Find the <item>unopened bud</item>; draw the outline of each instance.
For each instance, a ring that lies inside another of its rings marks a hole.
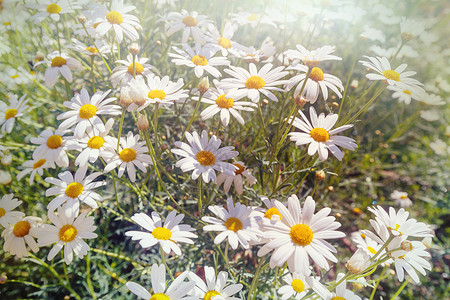
[[[401,245],[401,249],[405,251],[409,251],[408,252],[412,250],[413,248],[413,246],[411,242],[407,240],[406,240],[402,242]]]
[[[356,215],[361,215],[362,214],[362,210],[360,208],[356,207],[354,208],[353,209],[353,213],[358,214]]]
[[[262,102],[263,107],[264,105],[268,105],[269,103],[270,102],[266,99],[263,99]]]
[[[70,296],[69,295],[65,295],[64,298],[64,300],[70,300]]]
[[[353,79],[350,85],[351,88],[354,89],[358,88],[359,83],[358,80],[354,79],[354,81]]]
[[[406,32],[402,32],[401,35],[401,37],[404,42],[408,42],[412,40],[413,38],[414,40],[414,35],[410,33]]]
[[[300,95],[298,95],[295,97],[295,101],[296,105],[300,107],[300,108],[304,108],[302,107],[308,102],[305,98]]]
[[[162,44],[160,40],[157,40],[156,43],[158,46],[161,46]]]
[[[9,172],[8,172],[4,170],[0,170],[0,184],[7,185],[11,183],[12,182],[12,178]]]
[[[178,271],[174,273],[174,276],[175,278],[181,275],[183,272],[179,271]]]
[[[198,89],[201,94],[203,94],[209,90],[210,86],[208,77],[203,77],[200,81],[198,85]]]
[[[423,239],[422,242],[425,245],[427,249],[430,249],[432,244],[432,239],[431,237],[427,237]]]
[[[369,267],[370,263],[370,256],[366,253],[360,248],[358,248],[358,249],[348,261],[345,265],[348,270],[353,274],[357,274],[360,273]]]
[[[8,278],[7,277],[6,275],[1,275],[0,278],[0,284],[5,284],[6,283]]]
[[[328,186],[328,190],[329,192],[333,192],[334,191],[334,187],[332,186]]]
[[[77,15],[77,19],[79,23],[83,24],[87,21],[87,17],[83,15],[79,15],[78,17]]]
[[[143,114],[141,114],[138,119],[137,125],[138,129],[142,131],[146,131],[149,127],[149,122],[147,117]]]
[[[132,105],[133,101],[130,96],[129,91],[129,87],[127,86],[128,87],[123,87],[120,92],[120,104],[125,108],[127,108],[131,103]]]
[[[315,173],[315,177],[317,181],[321,181],[325,179],[326,177],[326,175],[324,171],[322,170],[320,170]]]
[[[338,108],[339,107],[339,103],[338,103],[334,101],[334,102],[331,103],[331,106],[334,108]]]
[[[335,214],[336,218],[341,218],[342,216],[342,214],[341,213],[337,213]]]
[[[140,48],[138,44],[136,43],[132,43],[129,47],[129,51],[132,55],[136,55],[139,54],[140,50]]]
[[[2,165],[7,166],[9,166],[12,162],[12,156],[9,154],[4,155],[1,159],[1,161]]]
[[[44,54],[40,53],[42,52],[37,52],[35,56],[35,61],[38,62],[43,61],[45,58]]]

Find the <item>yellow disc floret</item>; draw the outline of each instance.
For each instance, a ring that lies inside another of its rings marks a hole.
[[[47,159],[39,159],[38,161],[33,164],[33,169],[36,169],[40,167],[44,164],[45,164],[46,160]]]
[[[94,136],[89,139],[87,144],[89,148],[94,149],[98,149],[102,147],[104,145],[105,141],[103,137],[99,136]]]
[[[18,221],[14,226],[13,230],[13,234],[17,237],[22,237],[27,236],[31,227],[30,223],[26,221]]]
[[[61,136],[57,135],[53,135],[48,138],[46,143],[49,148],[51,149],[55,149],[59,148],[62,144],[63,141]]]
[[[135,62],[135,74],[138,75],[142,75],[142,74],[144,71],[144,66],[141,64],[137,62]],[[133,75],[133,64],[131,63],[128,67],[127,72],[128,70],[128,73]]]
[[[245,170],[244,166],[242,166],[242,165],[238,163],[236,163],[232,164],[236,167],[238,168],[234,171],[235,175],[238,175],[242,174]]]
[[[73,241],[76,237],[78,232],[77,233],[77,229],[74,226],[70,225],[67,224],[67,225],[62,226],[59,232],[59,239],[64,242],[69,242]]]
[[[89,119],[96,115],[97,109],[97,107],[91,104],[85,104],[80,108],[79,113],[80,118],[85,119]]]
[[[268,209],[264,215],[266,218],[271,219],[273,215],[277,215],[281,217],[280,218],[281,220],[282,216],[281,214],[276,207],[271,207],[273,208]]]
[[[204,150],[199,152],[198,152],[196,156],[196,160],[202,165],[205,166],[209,166],[213,165],[216,161],[214,154],[209,151]]]
[[[5,209],[1,207],[0,208],[0,218],[4,216],[6,213]]]
[[[153,295],[152,295],[150,299],[148,300],[170,300],[170,297],[163,293],[158,293]]]
[[[5,115],[5,120],[7,120],[16,116],[17,112],[18,112],[17,109],[11,108],[13,109],[10,109],[6,110]]]
[[[98,53],[97,48],[93,47],[86,47],[85,51],[86,50],[92,54],[96,54]]]
[[[260,89],[264,87],[265,85],[265,81],[259,76],[251,76],[246,80],[245,85],[247,89]]]
[[[183,18],[182,22],[188,27],[192,27],[196,26],[198,22],[197,21],[194,17],[190,16],[185,16],[187,17]]]
[[[83,185],[77,182],[71,182],[66,188],[65,194],[69,197],[72,198],[76,198],[82,193],[84,189]]]
[[[334,296],[336,297],[331,298],[331,300],[346,300],[346,298],[338,296]]]
[[[322,128],[318,128],[315,128],[310,131],[310,135],[315,141],[320,142],[324,142],[328,141],[330,137],[328,131]]]
[[[47,5],[46,11],[50,14],[56,14],[61,13],[59,12],[63,9],[60,6],[54,3]]]
[[[298,293],[300,293],[304,291],[305,287],[305,286],[302,280],[298,279],[294,279],[291,284],[292,288]]]
[[[314,67],[311,71],[310,76],[309,74],[309,79],[310,79],[317,82],[319,81],[323,81],[324,79],[324,75],[323,71],[319,68],[318,67]]]
[[[236,232],[239,230],[241,230],[243,227],[243,225],[240,219],[233,217],[231,217],[226,220],[225,225],[229,231],[230,230]]]
[[[194,64],[200,66],[204,66],[208,64],[208,60],[205,57],[205,56],[200,55],[196,55],[192,57],[191,60]]]
[[[258,20],[258,14],[252,14],[248,16],[247,19],[249,21],[254,22]]]
[[[123,20],[123,18],[121,14],[119,12],[115,11],[111,11],[106,15],[106,19],[107,19],[109,23],[118,25],[122,24]]]
[[[234,105],[234,99],[232,98],[226,98],[224,93],[224,95],[220,95],[216,100],[216,104],[221,108],[228,109],[233,107]]]
[[[291,228],[290,232],[290,236],[293,242],[297,244],[297,245],[304,246],[308,245],[312,242],[313,238],[313,234],[312,230],[308,225],[304,224],[296,224]]]
[[[65,58],[58,56],[57,56],[53,58],[51,62],[51,66],[54,67],[60,67],[66,64],[67,60]]]
[[[166,93],[162,90],[151,90],[148,94],[148,98],[150,99],[154,99],[156,98],[162,100],[166,97]]]
[[[136,158],[137,154],[135,150],[131,148],[126,148],[122,150],[119,155],[120,159],[125,162],[129,162],[134,160]]]
[[[388,79],[396,81],[400,81],[400,74],[393,70],[386,70],[382,72],[383,76],[387,78]]]
[[[212,298],[213,297],[219,295],[220,295],[220,293],[214,290],[211,290],[209,291],[204,295],[203,300],[211,300]]]
[[[229,39],[222,37],[221,36],[218,40],[218,44],[222,47],[226,49],[230,49],[232,47],[231,42]]]
[[[171,238],[172,234],[171,230],[167,228],[163,227],[156,227],[152,232],[152,234],[156,239],[161,240],[168,240]]]

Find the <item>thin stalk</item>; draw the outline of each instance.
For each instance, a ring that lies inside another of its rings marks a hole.
[[[125,112],[125,108],[122,109],[122,113],[121,115],[119,129],[118,136],[117,141],[118,139],[117,146],[117,152],[119,155],[119,149],[121,134],[124,120]]]
[[[86,281],[88,288],[89,291],[91,295],[92,299],[97,299],[94,291],[91,279],[90,266],[90,256],[89,251],[86,256]]]
[[[383,270],[378,279],[376,282],[376,283],[373,289],[371,294],[370,299],[371,300],[374,298],[376,291],[381,281],[381,279],[386,269],[383,269]],[[405,282],[407,282],[406,280]]]
[[[201,93],[197,103],[194,110],[193,114],[188,124],[183,133],[181,140],[183,140],[186,132],[188,131],[194,120],[197,112],[199,108],[201,102],[202,96],[203,98],[203,93]]]
[[[391,300],[393,300],[397,298],[406,286],[408,283],[410,279],[410,277],[408,277],[403,283],[397,291],[392,297]]]
[[[173,282],[174,278],[172,272],[167,264],[165,257],[165,254],[163,249],[160,245],[160,251],[162,263],[163,263],[167,271],[168,272],[171,279]]]
[[[202,183],[203,179],[202,178],[198,178],[198,209],[200,217],[204,216],[203,215],[203,211],[202,204],[203,206],[202,199]]]

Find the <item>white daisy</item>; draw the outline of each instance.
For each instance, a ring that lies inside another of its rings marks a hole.
[[[36,23],[39,23],[48,17],[55,21],[59,21],[62,14],[73,13],[75,9],[79,9],[81,8],[76,1],[72,1],[64,0],[40,0],[39,2],[35,3],[28,2],[26,6],[30,8],[38,10],[38,12],[30,18]]]
[[[93,231],[97,228],[94,225],[94,216],[86,217],[88,212],[84,212],[77,216],[74,212],[67,216],[66,216],[65,212],[71,211],[63,206],[58,208],[58,215],[50,211],[48,213],[48,219],[55,225],[43,224],[39,231],[38,242],[39,247],[50,245],[56,243],[52,248],[48,254],[47,259],[52,260],[61,250],[64,246],[64,259],[66,264],[68,265],[72,262],[74,254],[81,259],[85,256],[90,249],[89,245],[83,239],[93,239],[97,237],[97,234]]]
[[[400,23],[401,37],[403,41],[407,42],[413,39],[418,36],[423,32],[424,32],[425,28],[423,24],[413,20],[402,17],[402,19]]]
[[[362,231],[352,232],[351,237],[352,241],[356,244],[358,248],[371,257],[372,257],[381,249],[382,245],[378,243],[374,240],[368,236],[366,236]],[[384,249],[380,254],[384,254],[385,253]]]
[[[446,101],[442,99],[443,98],[439,95],[434,94],[430,94],[424,93],[419,100],[420,103],[424,105],[442,105],[446,104]]]
[[[409,200],[408,193],[404,192],[399,192],[401,191],[394,190],[390,195],[390,199],[394,201],[395,205],[397,205],[403,208],[407,208],[412,206],[413,203],[412,202],[410,198]]]
[[[28,256],[27,244],[34,253],[38,252],[39,248],[35,240],[38,236],[40,232],[39,223],[41,219],[37,217],[27,216],[12,223],[2,232],[2,236],[5,240],[3,248],[5,252],[6,251],[20,258],[21,257]]]
[[[70,142],[70,138],[64,136],[65,132],[58,130],[54,131],[47,129],[40,133],[39,137],[32,137],[30,140],[32,143],[40,145],[33,151],[33,157],[37,157],[44,158],[50,162],[54,162],[60,167],[67,167],[69,164],[69,160],[66,151]]]
[[[114,31],[116,42],[121,43],[124,35],[132,41],[139,39],[139,34],[135,28],[142,29],[141,24],[140,26],[138,18],[127,13],[135,9],[135,6],[124,5],[123,0],[111,0],[110,10],[104,6],[99,6],[97,10],[99,18],[95,20],[96,24],[96,31],[100,36],[104,36],[109,31]]]
[[[267,63],[258,71],[254,63],[249,64],[249,71],[239,67],[230,66],[230,69],[226,69],[223,71],[234,77],[232,78],[227,78],[220,81],[218,87],[227,90],[235,90],[229,93],[229,96],[235,98],[242,96],[246,96],[254,102],[258,102],[260,98],[260,93],[272,100],[277,102],[278,100],[276,96],[270,91],[283,91],[282,89],[274,86],[286,83],[286,80],[278,80],[289,73],[286,71],[281,71],[285,68],[282,66],[272,69],[273,64]]]
[[[263,222],[264,233],[264,237],[272,240],[259,249],[258,256],[262,256],[273,250],[274,250],[270,260],[270,267],[281,266],[287,261],[288,266],[290,271],[309,275],[310,271],[309,256],[318,267],[326,270],[330,269],[327,259],[335,263],[338,261],[332,253],[336,251],[334,247],[325,240],[327,239],[344,237],[345,233],[335,230],[342,225],[335,221],[334,217],[328,216],[331,211],[331,208],[324,208],[314,215],[315,205],[315,201],[309,196],[305,199],[303,210],[300,206],[300,202],[296,195],[292,195],[288,200],[288,206],[287,208],[277,200],[274,204],[282,216],[281,220],[277,222]]]
[[[394,85],[390,85],[386,88],[392,91],[393,91],[392,97],[394,98],[398,98],[399,103],[400,102],[404,102],[405,104],[409,104],[411,103],[411,99],[417,100],[421,100],[425,96],[426,92],[421,87],[417,86]]]
[[[257,182],[256,178],[252,175],[243,162],[239,161],[232,164],[238,169],[235,170],[233,175],[229,175],[225,173],[221,173],[217,178],[217,185],[219,188],[221,184],[224,183],[224,190],[227,194],[233,182],[237,193],[240,195],[243,193],[243,177],[245,177],[249,187]]]
[[[21,212],[15,211],[12,210],[16,208],[23,202],[14,197],[14,194],[10,193],[12,194],[4,194],[0,200],[0,225],[4,227],[5,228],[11,223],[15,222],[15,220],[22,218],[25,214]]]
[[[107,97],[111,90],[105,92],[99,91],[95,93],[91,98],[84,87],[80,92],[81,93],[75,95],[70,101],[64,101],[64,106],[72,110],[63,113],[57,116],[58,120],[66,119],[59,126],[59,130],[65,130],[71,128],[76,125],[73,130],[75,138],[82,138],[88,127],[95,127],[102,132],[106,130],[102,120],[100,119],[99,115],[121,115],[121,106],[109,104],[118,98],[112,97],[105,99]]]
[[[181,160],[177,161],[176,166],[181,168],[183,172],[188,172],[193,170],[192,175],[192,179],[195,180],[201,175],[205,183],[211,181],[216,182],[216,175],[215,171],[223,172],[232,175],[237,167],[225,161],[230,159],[240,154],[236,151],[234,151],[234,147],[230,146],[220,148],[221,140],[214,135],[208,141],[208,133],[203,129],[201,137],[195,131],[192,135],[188,132],[185,133],[188,144],[179,141],[175,142],[175,146],[181,149],[171,149],[171,152],[183,157]]]
[[[27,95],[24,95],[17,101],[18,96],[14,94],[10,97],[8,106],[4,101],[0,101],[0,123],[2,132],[11,133],[16,119],[17,118],[23,115],[24,111],[28,109],[28,100],[25,99]]]
[[[207,45],[210,46],[215,47],[220,50],[223,56],[227,56],[229,52],[230,53],[235,56],[239,56],[239,51],[243,47],[236,42],[231,40],[234,34],[234,30],[233,26],[231,22],[227,21],[224,26],[222,34],[221,34],[215,26],[209,26],[209,31],[207,34],[206,40],[208,41]]]
[[[390,85],[398,85],[400,82],[406,86],[421,86],[422,84],[417,80],[409,77],[417,73],[413,71],[408,71],[404,72],[408,64],[402,64],[394,70],[392,69],[388,59],[385,57],[375,57],[363,56],[370,60],[370,62],[366,61],[359,61],[362,65],[370,69],[374,70],[380,74],[371,73],[365,76],[370,80],[382,80],[386,81]]]
[[[274,221],[279,221],[282,217],[281,213],[278,210],[275,205],[276,199],[269,199],[268,197],[264,196],[260,196],[260,198],[266,206],[267,208],[264,213],[264,217],[263,222],[266,219]],[[263,228],[262,228],[263,230],[265,229]]]
[[[71,70],[76,69],[81,69],[81,63],[77,60],[70,57],[66,54],[58,51],[55,51],[47,55],[48,60],[44,60],[40,62],[38,62],[35,66],[42,64],[49,64],[50,66],[46,69],[45,74],[45,85],[52,88],[57,81],[59,73],[64,77],[67,82],[71,83],[73,79],[72,76]]]
[[[29,184],[33,186],[34,179],[37,172],[41,177],[43,175],[43,171],[46,169],[51,168],[56,168],[56,167],[53,161],[48,160],[44,158],[41,158],[35,155],[32,156],[34,156],[32,160],[26,161],[21,166],[25,168],[17,174],[17,180],[21,180],[24,176],[30,173]]]
[[[181,255],[182,253],[178,243],[182,242],[183,243],[194,244],[193,238],[197,238],[196,234],[191,232],[196,230],[187,224],[180,224],[185,215],[181,214],[177,215],[175,211],[171,211],[166,218],[163,225],[161,218],[157,212],[153,211],[150,218],[146,213],[138,213],[131,217],[132,220],[150,232],[136,231],[128,231],[124,234],[127,236],[131,236],[133,240],[139,240],[140,245],[144,248],[148,248],[153,246],[158,243],[167,255],[172,251],[177,255]]]
[[[169,22],[169,27],[167,30],[167,36],[170,36],[174,33],[183,30],[182,38],[181,43],[184,44],[188,41],[189,36],[192,34],[195,43],[199,43],[200,44],[204,43],[205,37],[205,31],[207,27],[213,23],[208,17],[204,15],[200,15],[195,11],[189,12],[183,9],[181,13],[177,12],[170,12],[165,20]]]
[[[116,151],[117,147],[117,139],[113,139],[110,141],[105,141],[111,146],[103,155],[107,161],[104,171],[105,173],[109,172],[119,166],[118,175],[119,179],[122,176],[126,169],[129,177],[132,182],[135,182],[136,178],[136,171],[135,166],[143,172],[147,172],[146,168],[149,164],[152,165],[151,155],[145,154],[148,150],[144,141],[139,141],[140,137],[140,134],[134,135],[129,131],[126,137],[121,137],[118,154]]]
[[[277,290],[280,295],[281,293],[281,300],[292,299],[300,299],[304,297],[311,289],[319,295],[323,299],[327,298],[330,294],[326,288],[316,279],[312,276],[306,276],[300,273],[289,273],[282,277],[286,284]]]
[[[254,111],[253,107],[257,107],[257,105],[251,102],[243,101],[238,101],[246,95],[239,95],[235,98],[229,97],[223,89],[219,88],[210,88],[204,95],[200,101],[204,103],[211,104],[201,112],[201,116],[204,121],[211,118],[219,112],[221,121],[224,126],[228,126],[230,119],[230,114],[243,126],[245,122],[239,111]],[[192,99],[198,101],[199,97],[193,97]],[[214,82],[216,86],[220,83],[215,80]]]
[[[363,248],[358,248],[356,252],[352,255],[345,265],[349,272],[353,274],[357,274],[361,273],[368,268],[371,264],[371,256],[364,251]]]
[[[208,72],[213,76],[217,78],[222,76],[221,72],[217,70],[217,66],[229,66],[230,62],[228,61],[226,57],[213,57],[217,51],[217,50],[208,46],[203,47],[199,44],[195,44],[195,49],[186,44],[182,44],[184,50],[178,48],[174,46],[172,48],[178,53],[169,53],[168,56],[173,57],[172,62],[178,65],[185,65],[189,67],[194,68],[195,75],[199,78],[203,75],[204,71]]]
[[[293,132],[289,133],[291,141],[295,142],[299,146],[309,144],[308,153],[312,157],[317,151],[322,162],[328,158],[328,149],[338,160],[342,160],[344,155],[337,145],[346,149],[353,150],[358,147],[353,139],[343,136],[338,136],[334,135],[354,126],[352,124],[341,126],[332,130],[331,129],[336,123],[339,115],[331,113],[326,116],[322,112],[318,117],[314,108],[311,105],[310,110],[311,123],[300,109],[299,113],[303,119],[295,118],[293,126],[301,130],[303,132]]]
[[[355,293],[350,290],[349,291],[346,287],[346,280],[344,280],[336,287],[336,291],[335,293],[331,293],[326,299],[327,300],[337,299],[354,300],[361,300],[361,297],[357,296]],[[336,282],[338,282],[345,276],[343,273],[339,273],[336,278]]]
[[[330,88],[339,98],[343,98],[341,93],[344,89],[341,80],[335,76],[328,74],[324,73],[319,67],[313,67],[306,83],[303,91],[301,96],[305,98],[313,104],[317,99],[319,95],[319,90],[322,90],[322,95],[324,100],[328,99],[328,88]],[[292,70],[296,70],[304,73],[297,75],[290,78],[286,86],[289,91],[294,85],[298,85],[297,86],[294,93],[295,98],[298,96],[302,87],[308,71],[308,67],[303,65],[298,64],[287,69]]]
[[[224,271],[220,271],[216,277],[215,271],[213,267],[205,266],[204,268],[205,280],[204,282],[199,276],[192,272],[189,272],[189,277],[195,284],[195,289],[192,294],[196,296],[196,299],[201,299],[234,300],[238,300],[241,298],[234,297],[232,296],[242,290],[243,284],[232,284],[226,285],[228,280],[228,273]]]
[[[276,49],[274,45],[272,40],[268,36],[262,43],[260,48],[258,49],[252,46],[248,47],[241,46],[239,50],[238,56],[244,60],[249,63],[256,63],[260,62],[265,63],[273,62],[274,58],[274,54],[276,53]]]
[[[67,48],[70,48],[91,57],[100,56],[99,52],[104,56],[109,53],[111,53],[111,47],[103,40],[96,40],[95,39],[94,44],[85,44],[74,38],[71,39],[71,40],[73,44],[72,45],[68,45]]]
[[[239,244],[245,249],[249,249],[249,242],[256,242],[262,234],[260,230],[257,218],[250,216],[253,212],[253,208],[244,205],[240,203],[233,204],[232,198],[227,198],[227,209],[221,206],[210,206],[207,208],[219,218],[206,216],[202,217],[202,221],[212,224],[203,227],[203,231],[221,231],[215,238],[213,242],[217,245],[227,238],[232,249],[237,249]]]
[[[188,272],[186,271],[180,274],[170,285],[166,290],[166,270],[164,265],[162,264],[158,266],[157,264],[153,264],[151,268],[151,279],[153,294],[152,294],[145,288],[138,284],[134,282],[130,281],[126,283],[127,288],[133,293],[142,299],[163,300],[197,300],[198,298],[188,296],[188,292],[195,287],[195,282],[185,282]]]
[[[74,177],[70,171],[66,171],[58,174],[59,179],[51,177],[47,177],[44,181],[56,185],[55,187],[51,187],[46,190],[46,196],[57,196],[47,205],[47,209],[51,212],[65,203],[65,208],[71,212],[79,210],[79,201],[83,202],[95,210],[98,206],[96,201],[102,201],[103,199],[99,194],[93,191],[96,188],[106,185],[106,181],[100,181],[92,182],[99,176],[103,174],[100,172],[93,173],[86,177],[87,168],[78,168]],[[68,217],[70,212],[65,212]]]
[[[144,76],[148,76],[152,74],[152,70],[156,70],[152,65],[145,63],[150,59],[146,58],[138,58],[136,55],[134,66],[134,71],[133,68],[133,57],[132,53],[127,55],[127,60],[119,60],[115,62],[121,64],[113,69],[113,73],[110,78],[114,88],[119,84],[123,87],[129,83],[135,76],[137,77]]]
[[[255,27],[259,24],[266,24],[271,25],[275,27],[277,27],[275,23],[266,15],[259,14],[255,13],[245,12],[240,12],[236,13],[232,13],[232,21],[238,24],[239,25],[247,25],[247,24],[254,28]]]
[[[286,54],[290,59],[297,60],[301,60],[307,67],[312,68],[317,66],[321,61],[330,60],[343,60],[340,57],[329,54],[335,51],[335,47],[327,45],[316,49],[311,51],[308,50],[301,45],[296,45],[297,50],[286,50]]]

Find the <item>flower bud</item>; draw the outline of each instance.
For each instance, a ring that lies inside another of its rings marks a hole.
[[[149,123],[148,119],[144,114],[140,114],[139,118],[138,119],[137,126],[139,130],[144,131],[148,129],[149,127]]]
[[[366,253],[360,248],[358,248],[358,249],[348,261],[345,265],[348,270],[353,274],[358,274],[360,273],[369,267],[370,263],[370,256]]]
[[[37,52],[35,56],[35,62],[39,62],[44,60],[45,58],[44,54],[40,53],[42,52]]]
[[[83,24],[87,21],[87,17],[83,15],[79,15],[78,17],[77,15],[77,19],[79,23]]]
[[[198,90],[199,90],[201,94],[203,94],[209,90],[210,86],[208,77],[203,77],[200,81],[198,85]]]
[[[411,242],[407,240],[406,240],[402,242],[401,245],[401,249],[405,251],[409,251],[408,252],[412,250],[413,248],[413,246]]]
[[[6,283],[8,278],[7,277],[7,276],[3,274],[1,275],[0,276],[0,284],[5,284]]]
[[[123,88],[122,88],[120,92],[120,104],[125,108],[127,108],[131,103],[132,105],[133,101],[130,96],[129,91],[130,90],[128,86]]]
[[[315,173],[315,177],[317,181],[321,181],[325,179],[326,177],[326,175],[324,171],[322,170],[320,170]]]
[[[129,47],[129,51],[132,55],[136,55],[139,54],[140,50],[140,48],[138,44],[136,43],[132,43]]]
[[[8,172],[4,170],[0,170],[0,184],[7,185],[11,183],[12,182],[12,178],[9,172]]]
[[[300,107],[300,108],[304,108],[302,107],[308,102],[305,98],[300,95],[298,95],[295,97],[295,101],[296,105]]]
[[[12,156],[9,154],[4,155],[1,159],[1,161],[2,165],[7,166],[9,166],[12,162]]]
[[[354,79],[354,81],[353,79],[350,85],[351,88],[354,89],[358,88],[359,83],[358,80]]]

